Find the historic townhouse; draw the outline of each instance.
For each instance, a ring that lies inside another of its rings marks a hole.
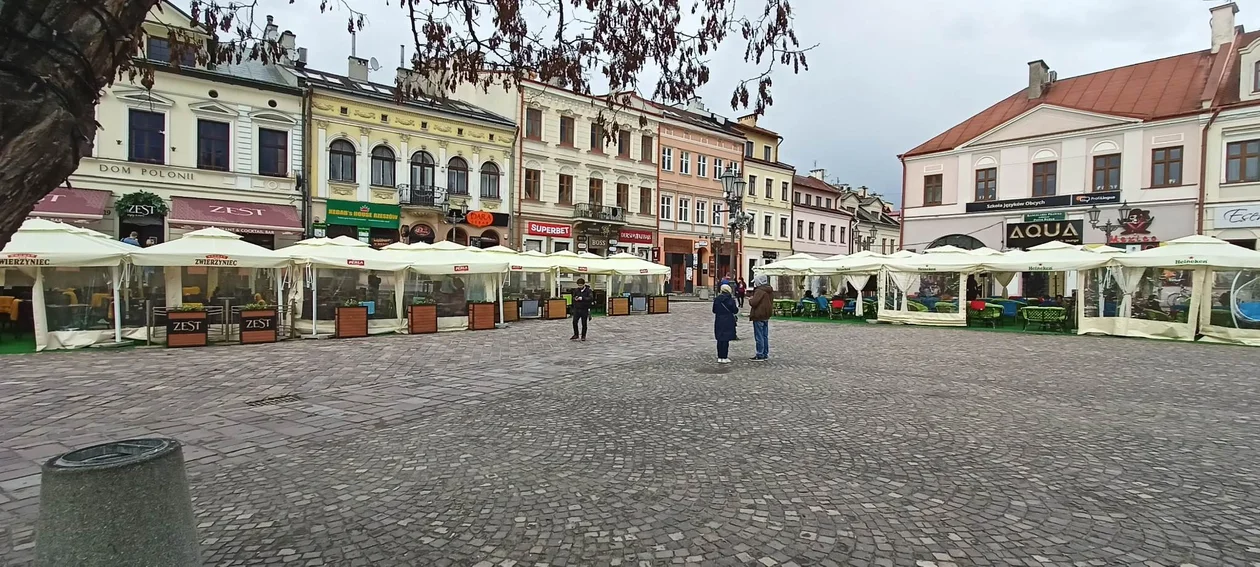
[[[756,217],[751,228],[744,235],[744,256],[743,269],[744,277],[751,279],[753,268],[792,254],[792,181],[795,174],[794,167],[779,160],[779,152],[783,139],[777,133],[759,126],[756,114],[739,118],[735,128],[745,139],[743,143],[743,162],[748,184],[745,193],[744,208]]]
[[[729,210],[724,198],[722,176],[726,174],[740,175],[744,140],[730,120],[709,112],[698,99],[685,106],[660,106],[663,118],[660,130],[660,150],[659,171],[660,181],[659,222],[664,263],[671,267],[670,290],[691,293],[697,287],[711,286],[725,276],[734,275],[731,268],[732,251],[737,259],[741,257],[740,243],[733,241],[727,222]]]
[[[904,165],[902,247],[919,251],[946,243],[966,248],[1022,249],[1052,240],[1078,244],[1108,244],[1137,249],[1196,233],[1200,218],[1199,205],[1202,175],[1207,172],[1230,180],[1230,164],[1248,166],[1244,151],[1260,157],[1260,149],[1237,143],[1227,146],[1237,159],[1211,157],[1212,167],[1204,169],[1204,129],[1214,118],[1213,106],[1223,85],[1230,81],[1236,34],[1233,25],[1234,5],[1212,8],[1210,48],[1203,50],[1070,78],[1058,78],[1043,61],[1030,62],[1027,87],[901,156]],[[1053,296],[1065,291],[1065,274],[1026,273],[1009,288],[1009,292]],[[1226,144],[1257,138],[1242,128],[1220,125]],[[1222,186],[1212,197],[1237,200],[1247,193],[1241,176],[1236,187]],[[1101,227],[1117,227],[1109,233],[1094,226]]]
[[[510,242],[511,189],[514,177],[515,123],[509,118],[460,101],[425,96],[396,101],[396,81],[419,81],[402,68],[387,84],[371,81],[368,61],[351,54],[345,76],[298,66],[294,71],[310,89],[312,128],[310,155],[314,234],[332,237],[345,234],[380,247],[402,239],[411,242],[451,241],[485,248]]]
[[[514,195],[516,237],[514,247],[545,252],[568,250],[588,252],[603,256],[618,252],[630,252],[651,259],[656,245],[656,166],[654,159],[660,112],[651,104],[631,94],[628,105],[621,98],[611,109],[606,97],[582,95],[557,86],[526,80],[517,91],[506,92],[498,84],[485,91],[474,85],[463,85],[450,96],[514,118],[520,123],[518,177]]]
[[[853,242],[851,246],[853,252],[864,249],[883,254],[888,254],[899,250],[900,221],[898,216],[894,216],[892,207],[878,195],[870,193],[867,187],[862,186],[854,190],[847,185],[841,185],[840,206],[852,215],[853,223],[848,232]]]
[[[850,253],[849,238],[855,217],[852,212],[841,207],[842,189],[825,182],[826,172],[822,169],[811,170],[809,176],[795,176],[793,183],[793,213],[794,225],[793,252],[807,253],[820,258]]]
[[[1237,7],[1231,3],[1213,9],[1213,34],[1221,36],[1220,50],[1230,58],[1217,95],[1217,112],[1207,123],[1203,204],[1201,219],[1201,232],[1255,250],[1260,236],[1260,32],[1246,32],[1233,26]]]
[[[78,223],[120,239],[136,231],[142,241],[161,242],[197,228],[215,226],[241,234],[245,239],[272,249],[297,240],[302,234],[298,175],[302,170],[302,98],[295,79],[280,67],[251,62],[209,68],[197,65],[190,54],[178,67],[170,64],[169,28],[182,29],[187,41],[207,42],[213,38],[170,2],[154,8],[143,28],[149,35],[142,55],[158,68],[152,90],[121,79],[105,92],[95,114],[102,127],[97,131],[93,154],[84,158],[66,187],[54,191],[38,204],[32,215]],[[292,48],[294,37],[289,31],[282,34],[269,22],[264,33]]]

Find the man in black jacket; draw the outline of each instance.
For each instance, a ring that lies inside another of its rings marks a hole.
[[[570,340],[577,340],[586,341],[587,328],[590,317],[590,311],[593,301],[593,291],[586,283],[584,279],[578,278],[575,283],[580,287],[573,293],[572,304],[573,326],[573,334]],[[579,336],[579,320],[581,323],[581,328]]]

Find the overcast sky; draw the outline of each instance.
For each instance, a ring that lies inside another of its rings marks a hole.
[[[1210,47],[1208,9],[1221,1],[1178,0],[793,0],[797,34],[804,45],[819,44],[808,56],[811,70],[796,76],[783,69],[774,75],[774,105],[760,123],[785,137],[781,158],[803,174],[816,167],[826,169],[829,181],[866,186],[899,202],[902,170],[897,156],[1027,85],[1027,61],[1042,59],[1063,78]],[[278,26],[296,32],[298,45],[308,47],[311,66],[344,74],[350,47],[344,13],[320,14],[316,1],[262,0],[260,13],[275,13]],[[382,68],[372,79],[392,83],[401,45],[409,42],[410,32],[397,0],[350,0],[369,14],[369,24],[358,40],[358,55],[379,58]],[[729,109],[730,93],[739,80],[760,72],[742,61],[743,46],[735,35],[715,55],[711,83],[700,92],[711,110],[733,117],[746,112]],[[1238,24],[1259,21],[1260,4],[1241,0]],[[740,0],[745,7],[760,0]]]

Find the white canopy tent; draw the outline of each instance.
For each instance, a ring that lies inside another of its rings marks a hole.
[[[967,277],[982,270],[982,262],[987,258],[1002,255],[997,251],[986,248],[967,250],[948,245],[926,250],[924,253],[887,259],[885,277],[880,278],[880,297],[884,299],[878,318],[882,321],[927,325],[962,326],[967,325],[967,313],[964,305]],[[940,302],[953,303],[955,307],[952,312],[940,311],[933,308]],[[924,302],[929,299],[934,302],[930,305]]]
[[[607,295],[610,299],[616,297],[629,298],[629,308],[631,313],[648,313],[648,296],[658,295],[663,287],[665,279],[671,272],[670,267],[647,261],[636,255],[627,253],[618,253],[608,257],[604,262],[614,271],[608,278]]]
[[[143,338],[141,329],[132,329],[133,333],[125,335],[122,322],[120,289],[124,280],[125,257],[132,247],[96,236],[90,231],[62,223],[40,219],[27,219],[0,253],[0,285],[9,279],[6,272],[12,270],[32,281],[32,315],[37,350],[75,348],[106,342],[122,342],[123,338]],[[60,294],[56,305],[58,330],[50,330],[48,295],[51,291]],[[92,302],[109,298],[103,310]],[[104,329],[87,329],[102,322]],[[112,332],[108,327],[112,318]]]
[[[406,299],[405,295],[430,297],[439,304],[438,330],[454,330],[467,328],[467,301],[498,302],[499,319],[503,321],[502,302],[496,301],[512,259],[503,253],[486,253],[482,250],[447,241],[443,241],[420,248],[414,248],[410,245],[390,245],[384,251],[388,257],[407,263],[412,273],[430,278],[424,281],[407,278],[406,285],[399,287],[406,292],[400,300],[400,306]]]
[[[1238,321],[1260,323],[1260,304],[1250,300],[1249,284],[1260,269],[1260,252],[1248,250],[1208,236],[1187,236],[1141,252],[1113,255],[1110,267],[1090,270],[1083,288],[1084,300],[1078,310],[1079,332],[1191,341],[1201,331],[1207,341],[1260,344],[1260,332]],[[1214,289],[1219,287],[1224,296],[1217,296]]]
[[[318,283],[320,272],[339,271],[368,272],[384,272],[393,278],[394,308],[394,320],[369,320],[369,332],[373,334],[395,332],[404,327],[403,317],[399,313],[402,302],[403,286],[397,284],[405,277],[409,264],[393,256],[374,249],[367,244],[351,238],[340,236],[332,239],[324,238],[306,239],[279,251],[303,270],[296,270],[290,298],[296,304],[293,309],[294,327],[305,333],[305,327],[309,324],[311,337],[318,335],[319,288]],[[311,296],[311,310],[309,322],[304,319],[304,293],[309,282]]]
[[[830,276],[832,289],[840,290],[844,284],[852,287],[858,292],[858,299],[854,306],[854,315],[861,318],[864,314],[864,302],[861,295],[871,278],[879,275],[890,256],[866,250],[847,255],[835,255],[819,261],[816,267],[809,269],[813,275]]]

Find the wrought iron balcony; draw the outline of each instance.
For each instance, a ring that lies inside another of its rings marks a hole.
[[[443,188],[434,186],[402,184],[398,185],[399,204],[403,206],[424,207],[429,208],[444,209],[447,204],[446,193]]]
[[[626,220],[626,213],[625,208],[587,203],[579,203],[574,206],[575,216],[581,218],[624,223]]]

